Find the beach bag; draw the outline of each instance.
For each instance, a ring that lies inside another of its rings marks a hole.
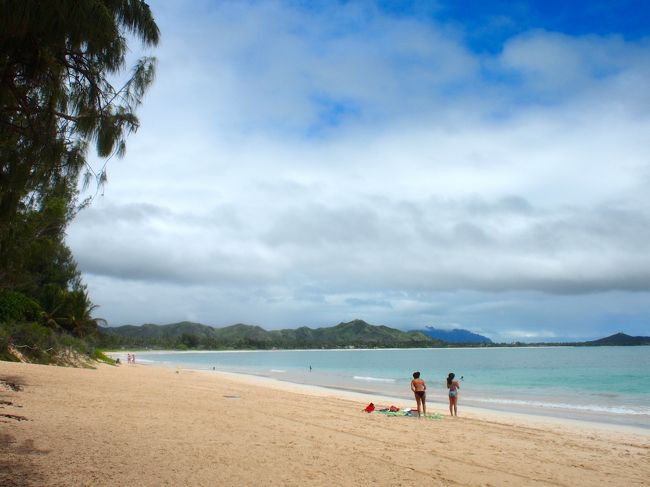
[[[374,411],[375,409],[375,407],[373,403],[372,402],[368,404],[364,409],[365,412],[370,413]]]

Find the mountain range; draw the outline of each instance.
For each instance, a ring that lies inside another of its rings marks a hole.
[[[421,330],[417,330],[430,337],[436,339],[449,343],[456,344],[493,344],[492,340],[489,338],[464,329],[457,329],[449,330],[439,329],[429,326],[428,326]]]
[[[371,325],[362,320],[355,320],[334,326],[313,329],[306,327],[268,331],[258,326],[239,324],[220,328],[216,328],[198,323],[184,322],[166,325],[145,324],[141,326],[129,325],[102,329],[101,345],[109,347],[131,346],[166,348],[235,349],[268,349],[279,348],[288,349],[305,348],[410,348],[433,347],[444,345],[441,341],[427,336],[419,331],[403,331],[384,326]]]
[[[535,346],[531,343],[513,344],[495,344],[488,338],[462,329],[450,330],[440,330],[430,327],[420,330],[403,331],[385,326],[372,325],[362,320],[354,320],[333,326],[313,329],[306,326],[294,329],[266,330],[258,326],[239,324],[218,328],[198,323],[184,322],[165,325],[146,324],[139,326],[130,325],[102,328],[100,334],[99,345],[106,348],[134,347],[140,348],[217,350],[222,349],[299,349],[342,348],[429,348],[463,344],[469,346]],[[607,346],[650,345],[650,337],[636,337],[618,333],[611,336],[591,341],[552,344],[560,346]],[[549,345],[549,343],[540,343],[536,345]]]

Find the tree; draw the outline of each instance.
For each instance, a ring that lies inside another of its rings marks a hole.
[[[93,142],[99,157],[123,156],[126,137],[138,128],[138,120],[134,113],[154,77],[155,58],[143,57],[135,63],[130,76],[119,88],[112,84],[124,69],[128,37],[138,39],[146,46],[156,45],[159,39],[159,31],[148,5],[140,0],[0,0],[0,287],[11,287],[19,270],[9,266],[18,250],[15,238],[25,231],[25,214],[44,211],[53,196],[66,187],[67,211],[74,211],[77,185],[84,167],[88,169],[87,176],[95,176],[99,185],[106,180],[104,169],[95,175],[85,161],[89,147]],[[31,228],[32,237],[39,238],[38,229]]]
[[[127,41],[138,40],[145,46],[155,46],[159,39],[159,31],[148,5],[143,0],[0,0],[0,300],[12,308],[0,320],[0,332],[5,343],[22,330],[41,330],[24,336],[37,337],[42,332],[66,332],[81,338],[93,335],[100,320],[92,317],[92,305],[71,252],[65,243],[65,229],[75,215],[87,202],[78,202],[78,189],[82,173],[87,183],[94,177],[100,186],[107,180],[105,170],[93,171],[86,158],[92,144],[100,158],[123,157],[127,135],[137,130],[139,124],[135,112],[154,77],[155,58],[142,56],[125,77]]]

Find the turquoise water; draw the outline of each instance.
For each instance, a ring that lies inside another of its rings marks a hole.
[[[428,386],[427,400],[443,410],[447,402],[445,379],[452,370],[461,381],[460,404],[517,412],[523,412],[638,426],[650,428],[650,347],[559,347],[555,348],[486,348],[371,350],[254,351],[202,352],[138,352],[138,362],[166,366],[232,372],[264,376],[286,381],[368,393],[412,400],[409,386],[412,372],[419,369]]]

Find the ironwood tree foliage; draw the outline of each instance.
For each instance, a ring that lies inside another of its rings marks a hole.
[[[0,0],[0,289],[18,290],[42,302],[44,289],[55,285],[63,291],[78,291],[86,295],[86,308],[91,307],[71,255],[64,242],[65,229],[79,207],[77,189],[82,175],[103,184],[106,178],[104,169],[95,173],[85,160],[91,146],[101,158],[124,155],[126,137],[139,127],[135,112],[154,76],[155,58],[143,57],[135,62],[129,74],[125,76],[128,41],[142,42],[143,47],[155,46],[159,39],[159,31],[149,7],[143,0]]]

